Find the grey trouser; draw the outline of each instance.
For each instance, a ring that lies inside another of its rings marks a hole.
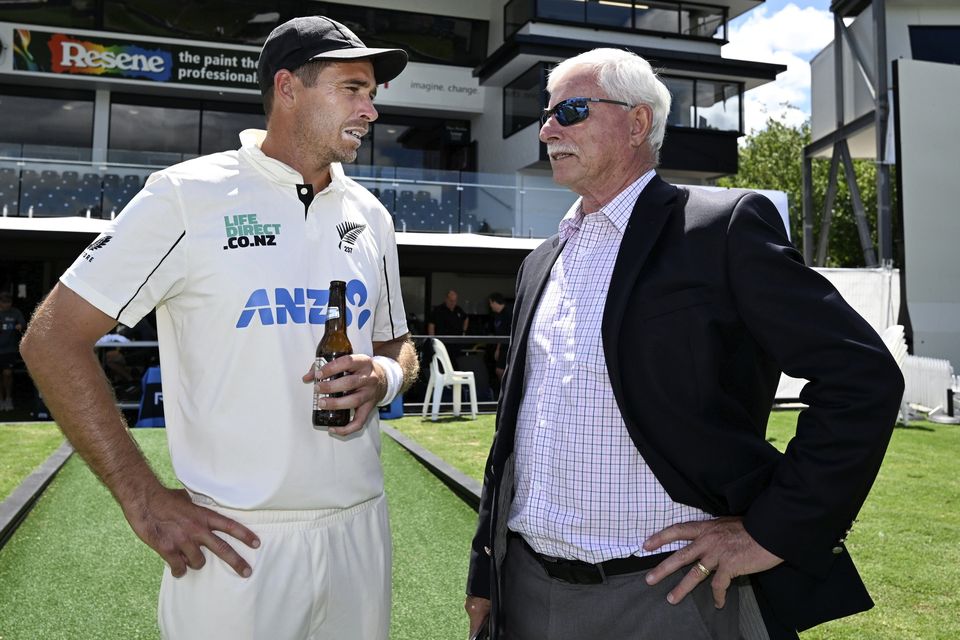
[[[570,584],[550,577],[518,538],[511,538],[503,567],[503,592],[501,597],[504,640],[768,640],[751,586],[747,580],[736,580],[728,590],[725,608],[715,608],[709,579],[704,581],[676,606],[666,602],[666,595],[685,576],[686,570],[678,571],[653,587],[646,584],[643,572],[607,577],[603,583],[587,585]]]

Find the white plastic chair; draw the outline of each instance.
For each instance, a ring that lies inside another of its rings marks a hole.
[[[470,389],[471,418],[476,420],[478,411],[475,377],[473,371],[455,371],[446,348],[439,339],[432,339],[434,354],[430,366],[430,374],[424,399],[422,411],[422,417],[426,417],[432,399],[432,406],[431,419],[434,421],[438,420],[443,390],[446,386],[452,386],[453,404],[453,416],[459,416],[461,412],[461,386],[466,383]]]
[[[904,329],[904,325],[891,325],[884,330],[881,336],[884,343],[890,351],[899,367],[903,367],[904,360],[907,354],[907,345],[905,340]]]
[[[891,325],[884,330],[881,335],[882,340],[894,358],[899,368],[903,371],[905,359],[908,354],[908,350],[905,338],[905,330],[903,325]],[[905,396],[901,398],[901,406],[899,420],[904,424],[908,424],[911,418],[909,404],[904,400]]]

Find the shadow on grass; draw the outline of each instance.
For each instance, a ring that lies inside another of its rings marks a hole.
[[[470,423],[476,421],[473,419],[468,417],[458,416],[460,417],[448,416],[441,416],[435,421],[428,418],[421,418],[418,422],[425,424],[439,424],[462,423]]]
[[[897,424],[894,429],[901,430],[907,430],[918,431],[933,432],[936,430],[934,428],[921,424]]]

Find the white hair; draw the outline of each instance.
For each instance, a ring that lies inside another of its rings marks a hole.
[[[610,48],[597,48],[565,60],[550,71],[546,89],[551,94],[555,86],[569,73],[585,68],[593,74],[600,88],[607,94],[607,98],[624,101],[631,105],[646,104],[651,108],[653,115],[650,132],[647,141],[656,159],[662,144],[672,97],[668,89],[656,74],[647,60],[629,51]]]

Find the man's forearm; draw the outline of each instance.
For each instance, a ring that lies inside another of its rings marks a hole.
[[[418,356],[408,333],[396,339],[378,344],[374,346],[374,354],[389,357],[398,362],[403,372],[403,381],[400,392],[404,392],[409,389],[416,380],[419,372]]]
[[[31,375],[45,402],[64,434],[85,461],[111,492],[124,509],[135,508],[149,491],[161,485],[130,435],[122,416],[116,408],[113,394],[92,349],[80,349],[39,330],[27,333],[21,346],[22,353]]]

